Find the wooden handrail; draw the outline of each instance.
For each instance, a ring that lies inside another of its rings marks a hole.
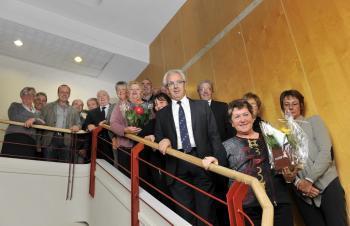
[[[41,125],[32,125],[31,128],[33,128],[47,130],[55,132],[69,133],[73,133],[70,129],[58,128],[49,126]],[[20,126],[24,126],[24,122],[19,122],[8,120],[6,120],[0,119],[0,123],[15,125]],[[79,130],[78,132],[74,132],[74,133],[79,134],[83,134],[87,133],[87,132],[83,130]]]
[[[261,226],[273,226],[273,217],[274,211],[273,206],[268,197],[263,186],[256,178],[251,176],[222,166],[216,165],[212,163],[209,167],[209,171],[216,173],[243,183],[250,185],[257,199],[263,210]],[[202,159],[193,156],[176,150],[171,148],[166,149],[166,154],[170,155],[198,166],[204,168],[202,163]],[[137,142],[142,143],[153,148],[158,149],[158,144],[142,138],[137,136],[133,134],[125,134],[125,138],[126,137]],[[110,130],[110,126],[103,124],[102,127],[106,129]]]
[[[263,210],[261,226],[273,226],[273,218],[274,210],[272,205],[266,193],[264,188],[260,182],[256,178],[225,167],[213,164],[210,164],[208,170],[210,171],[246,184],[251,185],[252,189],[255,194],[257,199]],[[171,148],[166,149],[166,154],[170,155],[188,162],[203,168],[205,167],[202,164],[202,159],[193,156],[176,150]],[[126,137],[137,142],[142,143],[153,148],[158,149],[158,144],[142,138],[137,136],[133,134],[125,134],[125,138]],[[71,130],[41,125],[33,125],[32,128],[47,130],[58,132],[68,133],[72,133]],[[19,122],[7,120],[0,119],[0,123],[22,126],[24,126],[24,122]],[[110,130],[110,126],[103,124],[102,127],[106,129]],[[79,134],[83,134],[87,132],[81,130],[75,133]]]

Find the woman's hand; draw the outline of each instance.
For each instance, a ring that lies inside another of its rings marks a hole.
[[[307,196],[311,198],[314,198],[319,195],[320,191],[316,188],[315,188],[311,182],[305,179],[301,179],[298,183],[297,185],[297,189],[302,192],[302,194]]]
[[[282,169],[282,174],[286,182],[287,183],[291,183],[295,180],[298,170],[297,166],[296,168],[295,166],[293,170],[292,170],[288,167],[286,167]]]
[[[136,134],[140,132],[141,130],[142,129],[137,127],[131,126],[126,127],[124,129],[124,133],[129,133]]]
[[[24,122],[24,127],[28,128],[32,126],[34,124],[35,120],[35,118],[31,118],[27,120]]]
[[[202,158],[202,164],[205,169],[208,170],[211,163],[218,165],[218,161],[215,157],[209,156],[207,158],[206,156],[203,160]]]

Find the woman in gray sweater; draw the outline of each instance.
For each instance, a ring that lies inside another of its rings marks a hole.
[[[33,103],[36,92],[33,87],[24,87],[20,93],[21,103],[13,102],[10,106],[8,110],[8,116],[9,120],[20,122],[24,122],[24,126],[9,125],[6,132],[2,149],[1,154],[8,157],[35,157],[36,151],[36,131],[34,128],[30,128],[34,123],[39,124],[45,123],[38,117],[38,112],[34,109]]]
[[[322,119],[318,116],[313,116],[308,118],[304,118],[304,97],[298,90],[286,90],[280,94],[280,104],[282,111],[286,114],[290,114],[298,123],[307,135],[308,139],[308,158],[303,169],[297,173],[290,177],[294,180],[293,190],[296,197],[296,203],[304,220],[306,226],[343,226],[347,225],[345,198],[344,190],[339,180],[334,160],[331,140],[327,129]]]

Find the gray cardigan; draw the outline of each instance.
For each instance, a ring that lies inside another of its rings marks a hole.
[[[330,136],[326,127],[322,119],[318,116],[314,116],[304,119],[305,118],[300,119],[306,121],[306,123],[300,122],[299,124],[308,136],[308,145],[309,147],[308,158],[303,170],[298,173],[298,177],[301,179],[307,178],[312,180],[317,188],[320,189],[321,193],[318,197],[314,198],[314,201],[317,206],[320,206],[321,202],[321,197],[322,193],[333,180],[338,177],[336,169],[335,162],[332,158],[331,150],[332,146]],[[311,199],[303,196],[301,196],[307,203],[311,204]]]
[[[31,118],[35,118],[38,119],[39,117],[39,113],[37,112],[34,113],[29,111],[20,103],[13,102],[10,106],[8,110],[8,116],[9,120],[20,122],[24,122]],[[33,128],[26,128],[22,126],[10,125],[9,125],[6,131],[6,134],[17,133],[22,133],[35,137],[36,130]]]

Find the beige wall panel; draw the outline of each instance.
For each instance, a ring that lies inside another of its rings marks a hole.
[[[297,89],[304,93],[307,97],[310,96],[305,81],[300,62],[295,49],[280,2],[281,1],[263,1],[242,23],[242,28],[250,67],[255,86],[255,91],[261,98],[263,102],[263,117],[273,123],[277,123],[277,119],[282,117],[279,105],[279,96],[282,90],[293,88]]]
[[[214,77],[215,98],[220,101],[229,102],[237,98],[241,98],[243,94],[254,89],[251,76],[250,76],[248,64],[247,59],[245,54],[244,45],[240,28],[240,26],[235,26],[237,27],[227,34],[219,43],[215,45],[211,51],[213,55]]]
[[[184,57],[183,46],[181,36],[181,31],[180,17],[178,12],[173,19],[169,22],[165,29],[161,32],[162,46],[162,53],[164,57],[164,65],[165,71],[176,68],[181,68],[185,62]]]
[[[252,0],[193,0],[191,1],[187,1],[181,10],[182,35],[185,52],[185,60],[188,61],[218,33],[240,13]]]
[[[350,109],[349,89],[350,85],[349,75],[350,71],[350,4],[348,0],[326,1],[321,1],[311,0],[306,2],[299,0],[295,1],[287,0],[284,3],[291,26],[302,59],[305,66],[306,76],[312,92],[314,104],[317,106],[318,112],[326,122],[327,125],[333,138],[338,169],[344,186],[347,193],[348,207],[349,205],[350,180],[348,176],[350,172],[349,162],[350,158],[350,145],[348,141],[349,137],[346,132],[350,127],[349,113]]]
[[[199,99],[199,97],[197,91],[197,86],[200,81],[205,80],[213,80],[213,74],[212,57],[209,51],[207,54],[206,54],[198,61],[188,69],[186,73],[187,75],[187,85],[186,87],[188,96],[189,96],[194,99]]]
[[[154,87],[160,87],[161,83],[161,79],[159,78],[164,75],[165,71],[165,64],[163,58],[164,58],[162,48],[162,39],[160,34],[152,43],[150,46],[150,62],[152,66],[151,74],[148,75],[148,78],[151,79]]]

